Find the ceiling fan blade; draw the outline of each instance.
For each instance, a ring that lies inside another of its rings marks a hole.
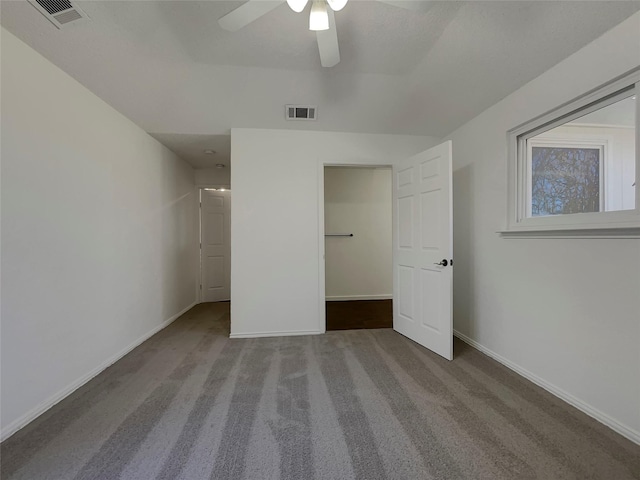
[[[332,67],[336,65],[340,62],[340,57],[335,19],[334,13],[329,7],[328,11],[329,21],[329,28],[330,29],[316,32],[319,51],[322,67]]]
[[[426,0],[378,0],[379,2],[402,8],[413,11],[422,12],[426,12],[430,7],[430,1]]]
[[[223,29],[230,31],[236,31],[254,21],[282,4],[286,0],[250,0],[239,7],[219,19],[218,22]]]

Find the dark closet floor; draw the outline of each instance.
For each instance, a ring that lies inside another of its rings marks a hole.
[[[392,328],[393,324],[392,303],[392,299],[387,300],[365,300],[343,301],[330,301],[326,302],[326,330],[372,329],[383,328]]]

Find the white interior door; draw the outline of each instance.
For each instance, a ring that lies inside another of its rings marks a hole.
[[[201,276],[202,302],[210,302],[225,301],[230,299],[230,275],[231,257],[230,232],[231,192],[201,189]]]
[[[394,281],[393,290],[393,324],[395,330],[449,360],[453,357],[452,284],[452,144],[448,141],[410,158],[400,161],[393,168],[393,193],[394,215],[393,256]]]

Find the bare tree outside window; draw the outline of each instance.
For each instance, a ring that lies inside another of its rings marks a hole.
[[[539,216],[595,212],[599,212],[601,204],[601,150],[597,148],[574,148],[543,146],[534,146],[531,152],[531,165],[532,169],[531,186],[531,216]]]

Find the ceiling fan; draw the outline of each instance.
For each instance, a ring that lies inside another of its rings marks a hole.
[[[339,63],[340,57],[334,12],[341,10],[347,4],[347,0],[286,0],[290,8],[297,13],[302,13],[308,3],[312,3],[309,18],[309,30],[316,31],[317,40],[322,67],[333,67]],[[221,27],[229,31],[236,31],[256,20],[282,4],[285,0],[266,1],[262,0],[250,0],[221,18],[218,21]],[[404,0],[376,0],[384,3],[412,10],[421,10],[421,4],[427,3],[419,0],[408,1]]]

